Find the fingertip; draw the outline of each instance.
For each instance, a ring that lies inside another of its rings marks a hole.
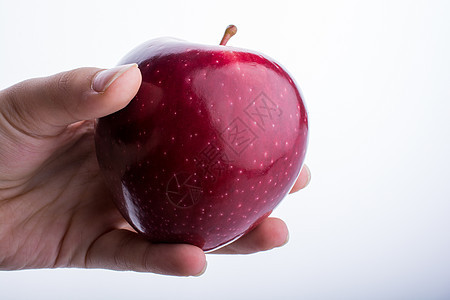
[[[206,272],[207,268],[207,262],[206,259],[202,270],[198,273],[193,276],[195,277],[199,277],[201,276]]]
[[[289,239],[289,235],[287,225],[281,219],[275,218],[267,218],[258,226],[231,244],[214,252],[218,254],[249,254],[268,250],[285,245]]]
[[[265,233],[261,237],[260,248],[263,250],[268,250],[285,245],[289,239],[289,233],[288,228],[285,222],[280,219],[276,218],[268,218],[262,225],[261,231]]]
[[[168,270],[171,275],[182,276],[201,276],[206,270],[207,263],[206,260],[206,256],[203,250],[195,246],[186,244],[169,245],[172,247],[172,259],[170,263],[171,265]]]
[[[98,94],[98,96],[104,101],[99,101],[101,105],[100,109],[97,114],[96,118],[102,117],[109,114],[113,113],[127,106],[129,103],[137,93],[141,84],[142,80],[142,76],[137,64],[133,64],[128,66],[125,66],[126,70],[111,82],[107,86],[105,91]]]
[[[311,179],[311,172],[309,168],[306,164],[304,164],[300,173],[290,192],[290,193],[294,193],[306,187],[309,183]]]

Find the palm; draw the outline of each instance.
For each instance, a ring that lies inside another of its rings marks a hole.
[[[84,266],[87,252],[91,244],[102,234],[121,225],[122,220],[111,202],[99,176],[94,150],[92,122],[85,122],[71,127],[57,136],[51,137],[30,138],[23,147],[29,151],[37,151],[33,156],[33,161],[29,161],[29,169],[22,165],[21,174],[8,174],[19,182],[27,182],[26,187],[23,187],[7,197],[1,197],[3,207],[1,220],[5,220],[9,214],[14,214],[13,222],[2,228],[1,236],[10,238],[15,247],[9,247],[15,253],[0,253],[0,257],[9,257],[14,261],[3,262],[14,268],[28,268],[62,266]],[[14,158],[6,156],[1,159],[8,161]],[[59,154],[51,160],[49,154]]]

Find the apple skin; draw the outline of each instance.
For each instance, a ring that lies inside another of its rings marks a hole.
[[[170,38],[161,38],[146,42],[133,50],[123,58],[120,64],[137,63],[144,79],[137,94],[127,107],[115,113],[97,120],[95,135],[96,148],[99,165],[119,210],[134,229],[153,242],[176,243],[189,243],[209,251],[227,244],[248,232],[265,219],[287,194],[298,176],[305,156],[308,137],[308,118],[299,88],[289,74],[278,63],[259,53],[223,45],[213,46],[201,45]]]

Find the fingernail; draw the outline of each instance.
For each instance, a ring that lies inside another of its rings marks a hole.
[[[303,168],[306,172],[307,178],[305,185],[306,186],[310,183],[311,179],[311,172],[308,166],[305,164],[303,167]]]
[[[205,264],[201,272],[193,276],[195,277],[199,277],[203,275],[206,271],[207,267],[207,262],[205,262]]]
[[[110,85],[118,78],[128,70],[134,67],[137,67],[137,64],[134,63],[132,64],[123,65],[101,71],[96,74],[92,82],[92,89],[97,92],[100,93],[105,92]]]

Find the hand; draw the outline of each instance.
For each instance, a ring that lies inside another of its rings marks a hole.
[[[134,64],[106,70],[91,68],[82,68],[44,78],[27,80],[0,92],[0,269],[7,270],[67,267],[92,268],[104,268],[118,270],[129,270],[186,276],[202,274],[206,266],[206,257],[201,249],[191,245],[181,244],[153,244],[144,239],[130,228],[115,207],[100,176],[95,154],[93,135],[93,120],[114,112],[126,106],[137,92],[141,82],[141,74]],[[279,219],[269,218],[254,230],[228,246],[218,250],[217,253],[252,253],[280,246],[287,241],[288,232],[285,223]],[[302,188],[309,182],[309,170],[305,167],[292,191]]]

